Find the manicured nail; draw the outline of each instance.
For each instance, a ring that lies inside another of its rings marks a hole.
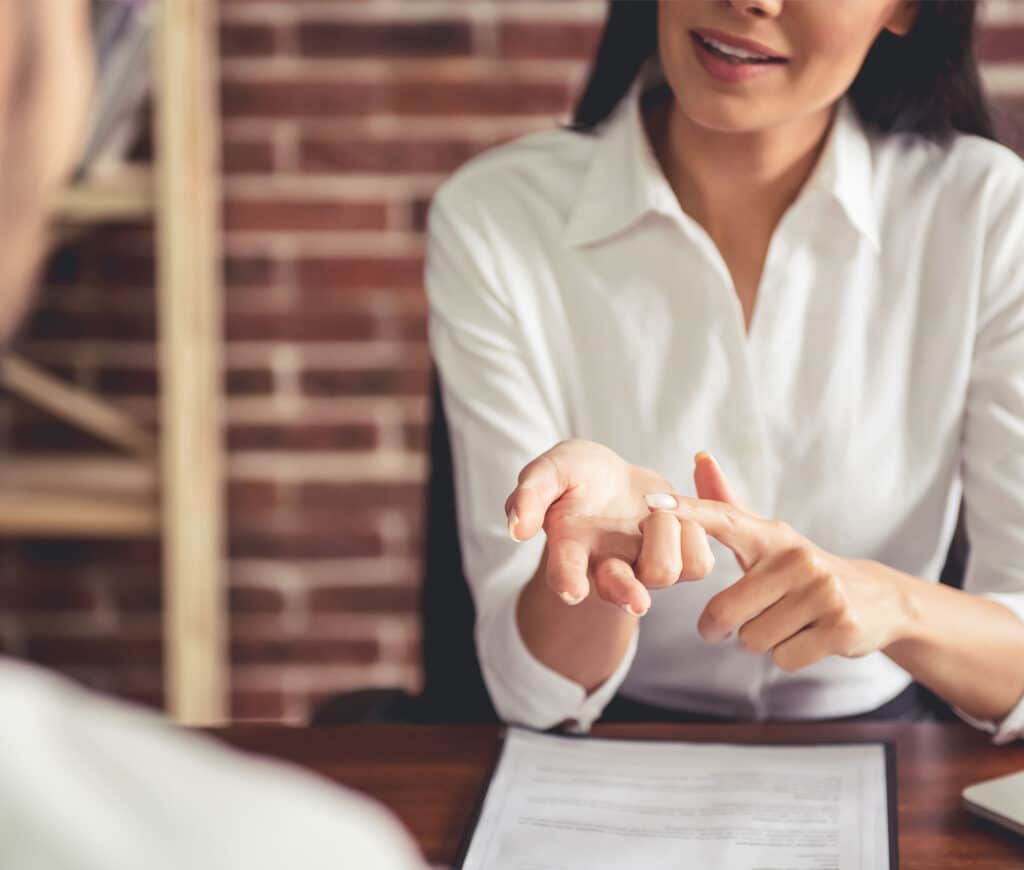
[[[678,506],[678,501],[673,495],[665,493],[656,493],[643,496],[648,507],[653,510],[675,510]]]
[[[636,610],[630,603],[624,603],[619,606],[628,614],[635,617],[642,617],[646,611]]]
[[[514,541],[521,542],[520,539],[516,536],[515,529],[519,521],[517,512],[513,507],[508,515],[508,529],[510,538]]]
[[[574,606],[578,604],[583,600],[583,596],[574,596],[565,591],[563,591],[558,593],[560,598],[569,606]]]

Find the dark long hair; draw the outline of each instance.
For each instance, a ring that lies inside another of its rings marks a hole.
[[[912,30],[902,38],[883,30],[871,47],[848,93],[860,118],[867,125],[885,132],[913,132],[941,142],[957,131],[997,139],[990,113],[984,97],[972,47],[978,0],[926,0],[920,3]],[[610,0],[604,29],[588,81],[575,108],[571,129],[589,133],[612,112],[629,89],[646,61],[657,52],[657,0]]]

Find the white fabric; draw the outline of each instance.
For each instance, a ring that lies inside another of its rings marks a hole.
[[[910,676],[880,652],[857,660],[832,657],[791,676],[730,642],[710,647],[698,635],[695,622],[708,599],[742,575],[732,555],[715,543],[716,568],[707,579],[658,592],[624,666],[593,696],[532,658],[515,627],[517,593],[539,564],[543,536],[518,546],[507,537],[502,505],[523,465],[564,437],[603,442],[631,462],[655,468],[692,496],[692,456],[701,448],[712,451],[740,497],[760,515],[785,520],[823,548],[841,556],[871,558],[929,581],[938,579],[964,490],[972,549],[965,585],[974,594],[990,594],[1024,617],[1024,168],[1010,149],[963,134],[942,146],[911,135],[882,135],[863,128],[848,102],[841,103],[820,160],[771,240],[749,336],[727,267],[705,230],[682,211],[657,162],[642,126],[639,83],[594,136],[553,128],[492,149],[466,164],[442,185],[430,208],[425,282],[430,304],[430,339],[449,416],[464,564],[478,610],[477,640],[484,676],[501,717],[538,728],[573,719],[586,729],[617,689],[632,698],[673,708],[754,719],[835,717],[869,711],[906,688]],[[1021,723],[1022,707],[1005,721]]]
[[[0,867],[41,870],[277,870],[284,867],[311,870],[379,868],[383,870],[420,870],[424,867],[408,835],[386,811],[365,798],[282,763],[253,758],[173,726],[153,713],[98,697],[38,668],[0,659]]]

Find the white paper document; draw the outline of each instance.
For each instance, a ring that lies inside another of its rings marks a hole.
[[[890,867],[885,747],[881,744],[770,746],[623,740],[556,736],[509,728],[502,754],[490,784],[462,867],[466,870],[615,870],[628,867],[649,870],[883,870]]]

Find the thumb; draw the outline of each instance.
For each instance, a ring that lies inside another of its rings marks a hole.
[[[548,451],[532,461],[523,468],[518,477],[518,484],[506,500],[505,505],[509,534],[513,540],[521,542],[530,539],[542,528],[548,508],[569,488],[569,484]]]
[[[716,460],[707,451],[700,451],[694,458],[694,470],[693,474],[698,498],[703,499],[724,502],[742,508],[744,507],[733,491]]]

